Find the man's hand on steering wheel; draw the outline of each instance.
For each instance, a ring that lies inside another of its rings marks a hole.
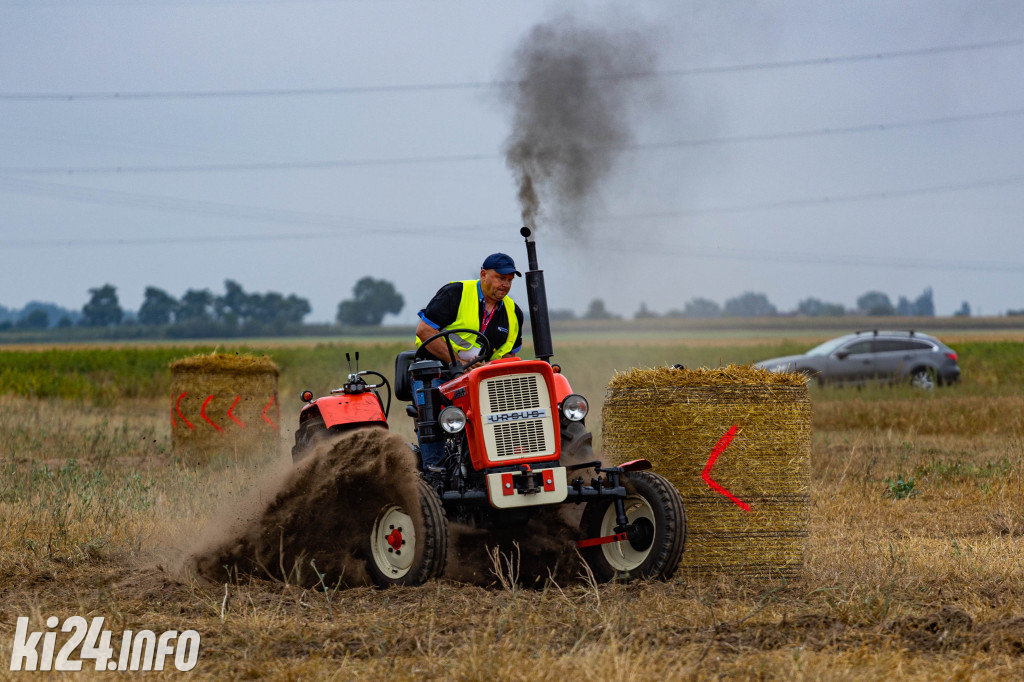
[[[484,334],[476,330],[465,328],[445,330],[422,341],[414,356],[414,360],[421,360],[426,358],[429,352],[428,347],[432,342],[438,339],[444,339],[451,360],[448,370],[453,376],[461,375],[476,364],[487,361],[491,352],[490,342]],[[461,361],[451,342],[451,336],[458,334],[468,334],[475,336],[480,345],[480,353],[474,358],[465,362]]]

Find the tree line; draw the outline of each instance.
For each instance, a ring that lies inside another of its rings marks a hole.
[[[308,300],[292,294],[286,296],[276,292],[250,293],[234,280],[225,280],[223,294],[214,294],[208,289],[189,289],[178,299],[159,287],[146,286],[139,311],[127,311],[120,304],[116,287],[109,284],[87,290],[90,298],[80,311],[67,310],[53,304],[32,302],[19,312],[0,307],[0,331],[81,327],[98,328],[142,327],[158,329],[159,333],[147,333],[175,338],[301,334],[311,308]],[[792,315],[823,317],[850,315],[931,317],[935,315],[932,289],[928,287],[914,300],[900,295],[895,303],[883,292],[871,290],[858,297],[855,309],[811,297],[801,300],[793,311],[779,311],[764,293],[750,292],[728,299],[722,305],[703,297],[692,298],[681,308],[659,313],[650,309],[643,302],[633,316],[637,319],[660,317],[705,318]],[[404,298],[390,281],[366,276],[355,283],[350,298],[339,301],[333,323],[341,327],[371,327],[380,325],[386,316],[399,314],[404,306]],[[603,299],[593,299],[582,313],[569,309],[551,309],[550,314],[553,320],[585,319],[594,320],[619,319],[623,316],[608,310]],[[955,315],[971,316],[970,306],[965,300]],[[1020,314],[1024,311],[1008,311],[1008,314]]]
[[[830,317],[850,315],[877,316],[914,316],[927,317],[935,316],[932,288],[928,287],[916,298],[911,300],[901,295],[894,305],[887,294],[877,291],[869,291],[858,297],[855,308],[849,309],[842,304],[828,302],[812,297],[801,300],[793,311],[780,311],[763,293],[747,292],[729,299],[722,305],[703,297],[692,298],[680,309],[672,309],[662,314],[651,311],[644,302],[633,315],[634,319],[661,317],[676,317],[698,319],[725,317],[766,317],[782,315],[793,315],[815,317]],[[566,309],[551,310],[552,319],[588,319],[593,320],[622,318],[609,311],[602,299],[593,299],[583,314],[578,317],[574,311]],[[970,316],[970,306],[965,300],[955,315]]]
[[[121,306],[116,287],[108,283],[88,290],[88,300],[79,311],[71,311],[52,304],[32,302],[19,313],[0,306],[0,331],[82,327],[93,328],[149,327],[159,329],[163,335],[172,338],[227,336],[277,335],[301,332],[305,317],[312,311],[309,301],[294,294],[286,295],[276,292],[250,293],[234,280],[225,280],[223,294],[215,294],[208,289],[189,289],[178,299],[159,287],[146,286],[138,312],[128,311]],[[389,281],[363,277],[353,288],[353,297],[338,304],[335,322],[342,326],[379,326],[386,314],[399,314],[405,301]]]

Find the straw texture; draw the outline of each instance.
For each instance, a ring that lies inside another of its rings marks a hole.
[[[805,378],[799,374],[775,373],[747,366],[732,365],[715,369],[642,368],[616,375],[608,385],[603,414],[603,439],[608,456],[617,463],[645,456],[679,491],[686,506],[688,525],[687,545],[680,566],[682,574],[730,574],[766,577],[795,576],[802,567],[808,534],[811,431],[811,407]]]
[[[188,458],[208,459],[216,455],[242,456],[260,449],[276,447],[280,417],[277,396],[278,367],[267,357],[239,354],[221,354],[217,352],[175,360],[170,366],[172,375],[171,392],[172,447],[176,455]]]

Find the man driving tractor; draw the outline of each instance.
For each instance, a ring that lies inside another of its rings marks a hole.
[[[584,395],[574,392],[568,379],[550,360],[553,354],[542,269],[538,267],[532,229],[523,227],[529,266],[523,275],[530,304],[521,310],[507,294],[518,272],[511,257],[498,253],[486,257],[478,278],[444,285],[420,313],[416,349],[401,351],[395,359],[394,390],[385,376],[373,370],[350,371],[343,387],[317,399],[305,390],[292,455],[297,463],[333,438],[369,427],[387,429],[392,396],[408,403],[405,413],[414,419],[421,461],[414,487],[364,479],[380,498],[338,489],[339,497],[371,505],[359,513],[360,555],[375,586],[418,585],[444,575],[449,555],[449,523],[464,524],[484,532],[502,528],[526,544],[547,533],[548,521],[532,522],[542,511],[566,508],[567,537],[580,535],[571,551],[579,551],[595,581],[672,578],[685,547],[686,521],[682,497],[667,479],[650,471],[651,463],[643,458],[605,467],[594,451],[584,422],[590,408]],[[521,329],[528,309],[533,337],[532,360],[518,357],[522,343]],[[379,464],[391,466],[391,453]]]
[[[514,278],[521,275],[511,257],[503,253],[495,253],[488,256],[482,263],[479,280],[453,281],[440,288],[424,309],[420,310],[415,342],[418,349],[427,339],[446,329],[465,329],[478,330],[487,338],[493,351],[486,360],[516,355],[522,348],[523,311],[508,294]],[[463,364],[476,359],[481,350],[479,340],[472,335],[451,335],[453,358],[444,339],[438,338],[428,344],[427,351],[437,359],[446,363],[457,361]],[[424,466],[435,466],[443,457],[443,443],[421,443],[420,448]]]

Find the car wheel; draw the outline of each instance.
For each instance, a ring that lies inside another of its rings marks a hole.
[[[911,385],[915,388],[928,391],[933,390],[938,384],[938,379],[935,370],[930,368],[917,368],[911,374]]]

